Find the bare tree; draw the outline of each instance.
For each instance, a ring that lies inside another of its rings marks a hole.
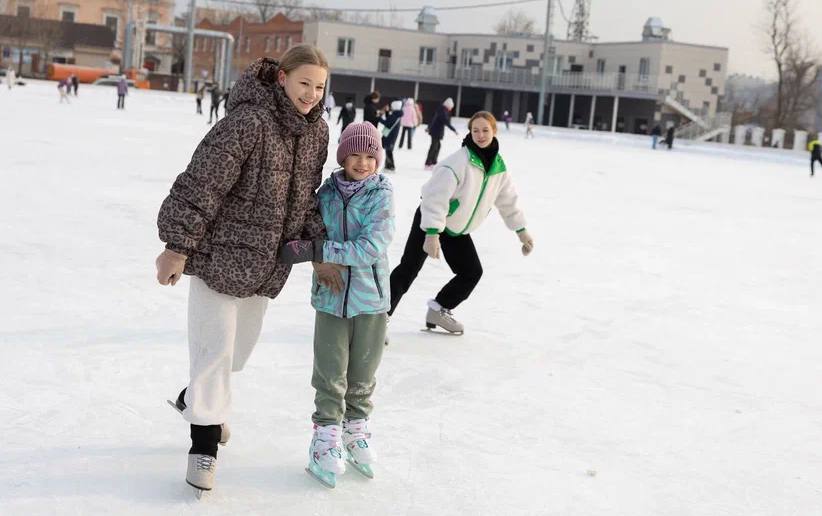
[[[795,9],[794,0],[766,0],[766,9],[768,20],[766,30],[768,46],[767,50],[774,62],[777,72],[777,87],[775,111],[773,118],[774,127],[781,127],[784,120],[785,104],[785,67],[793,42],[795,26],[794,9]]]
[[[817,61],[811,57],[812,52],[807,38],[802,35],[796,20],[796,0],[766,0],[767,24],[765,28],[767,39],[767,51],[773,60],[777,73],[776,93],[768,126],[772,128],[796,128],[804,110],[812,109],[815,104],[814,86],[819,72]]]
[[[535,29],[536,21],[525,13],[526,12],[510,9],[504,16],[494,27],[496,33],[502,35],[533,35],[536,31]]]

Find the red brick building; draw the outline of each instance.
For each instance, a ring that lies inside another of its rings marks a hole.
[[[291,46],[302,42],[303,22],[292,20],[280,13],[264,23],[251,22],[239,15],[227,25],[218,25],[205,18],[197,24],[196,28],[229,32],[236,39],[232,59],[232,71],[231,80],[236,80],[249,64],[260,57],[278,58]],[[194,48],[194,64],[193,71],[195,79],[211,80],[214,76],[217,53],[219,49],[219,41],[213,38],[195,37]]]

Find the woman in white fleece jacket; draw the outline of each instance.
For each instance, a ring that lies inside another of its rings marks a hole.
[[[482,276],[482,267],[470,234],[481,225],[494,205],[498,209],[508,228],[516,232],[522,244],[522,253],[527,256],[533,248],[533,240],[525,229],[525,218],[517,203],[517,194],[500,152],[496,136],[496,120],[490,112],[481,111],[472,116],[468,125],[470,134],[465,137],[462,148],[436,166],[429,181],[423,186],[421,205],[416,212],[401,262],[391,273],[391,315],[421,269],[427,257],[438,259],[441,252],[455,275],[428,304],[426,325],[430,330],[438,326],[452,333],[463,333],[463,325],[455,320],[451,311],[468,298]]]

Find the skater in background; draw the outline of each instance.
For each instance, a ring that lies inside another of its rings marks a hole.
[[[534,120],[533,116],[531,112],[527,112],[526,117],[525,123],[526,133],[525,135],[526,139],[530,138],[534,138],[533,125],[534,127]]]
[[[211,87],[210,94],[210,99],[211,103],[210,108],[210,112],[208,124],[212,124],[212,117],[214,122],[219,121],[219,107],[222,100],[222,92],[216,83]]]
[[[421,121],[419,117],[416,105],[413,99],[409,98],[404,101],[402,110],[401,127],[401,134],[399,144],[399,148],[402,148],[404,142],[407,136],[407,146],[408,150],[412,150],[412,139],[416,127],[420,125]]]
[[[512,120],[512,117],[509,111],[504,111],[503,116],[503,121],[505,124],[506,131],[510,131],[510,124]]]
[[[656,150],[660,136],[661,137],[662,132],[660,124],[656,124],[653,128],[651,132],[652,142],[652,149]]]
[[[60,97],[59,98],[59,103],[70,103],[68,95],[71,89],[70,82],[70,78],[59,80],[58,85],[58,89]]]
[[[675,136],[675,127],[672,122],[668,127],[664,141],[667,146],[668,150],[672,150],[674,142]]]
[[[196,107],[196,113],[202,115],[202,102],[204,97],[205,89],[205,85],[204,85],[197,88],[195,93]]]
[[[218,444],[228,439],[227,421],[231,403],[231,373],[242,370],[258,339],[269,298],[276,298],[288,278],[291,266],[278,262],[277,252],[282,242],[295,239],[324,239],[324,224],[317,208],[316,188],[320,185],[328,144],[328,125],[321,120],[323,91],[329,65],[320,50],[310,45],[298,45],[288,49],[279,62],[262,57],[250,65],[235,86],[228,115],[210,130],[197,148],[186,170],[177,177],[158,214],[159,237],[167,247],[156,260],[158,281],[163,285],[175,285],[184,273],[191,276],[188,303],[188,334],[191,380],[174,403],[190,426],[192,446],[189,451],[186,481],[200,492],[213,488]],[[319,282],[339,291],[342,287],[342,276],[331,266],[315,265]]]
[[[400,125],[403,115],[403,104],[401,100],[396,100],[391,103],[389,112],[384,116],[379,119],[379,123],[383,124],[382,135],[382,144],[385,154],[385,170],[391,172],[395,171],[395,165],[393,151],[395,145],[400,131]]]
[[[820,137],[821,136],[817,135],[817,139],[812,141],[808,145],[808,149],[811,154],[811,169],[810,176],[813,177],[814,175],[814,166],[815,162],[819,162],[822,166],[822,142],[820,142]]]
[[[336,108],[336,103],[333,95],[330,91],[326,97],[325,104],[325,109],[328,116],[329,122],[331,119],[331,115],[332,111]]]
[[[225,91],[222,96],[222,100],[224,115],[225,117],[228,113],[228,109],[230,96],[231,94],[232,88],[230,85]]]
[[[451,124],[451,111],[454,106],[453,100],[449,97],[438,107],[432,119],[428,125],[427,131],[430,135],[431,141],[427,155],[425,165],[425,170],[432,170],[437,163],[445,128],[446,126],[456,135],[457,131]]]
[[[6,81],[8,89],[11,90],[16,83],[16,73],[11,64],[7,69],[6,77]]]
[[[378,121],[381,115],[378,105],[381,97],[379,91],[373,91],[365,98],[364,105],[363,120],[372,124],[375,128],[378,127]]]
[[[526,229],[525,217],[518,205],[518,197],[512,180],[499,151],[496,120],[491,113],[480,110],[469,119],[469,134],[464,138],[462,148],[447,158],[435,168],[429,181],[423,186],[420,206],[416,211],[400,263],[391,273],[391,308],[388,313],[393,314],[402,297],[408,290],[428,257],[439,260],[441,254],[455,275],[428,304],[426,326],[430,329],[439,327],[453,333],[462,333],[465,327],[453,317],[452,311],[467,299],[481,278],[483,270],[470,234],[478,229],[491,209],[496,206],[507,227],[515,232],[521,244],[521,253],[526,256],[532,252],[534,242]]]
[[[354,122],[356,115],[356,110],[353,103],[353,99],[350,97],[348,97],[345,103],[342,107],[338,116],[337,124],[342,123],[341,131],[344,132],[347,127]]]
[[[71,79],[71,85],[73,89],[73,93],[76,98],[78,95],[79,81],[78,77],[74,74],[72,74]]]
[[[128,85],[126,77],[123,75],[121,75],[116,86],[117,90],[118,99],[117,104],[117,109],[124,109],[125,102],[125,98],[128,93]]]
[[[312,285],[312,305],[316,311],[314,335],[314,366],[311,384],[315,389],[314,433],[309,450],[309,471],[322,482],[333,487],[337,476],[345,471],[345,456],[366,476],[373,477],[371,466],[376,458],[368,425],[373,406],[371,399],[375,386],[375,375],[383,353],[389,304],[387,288],[389,267],[387,253],[394,232],[393,193],[389,180],[378,172],[383,153],[380,132],[367,122],[349,125],[343,133],[337,152],[337,162],[344,168],[333,172],[318,192],[319,206],[327,233],[326,240],[287,242],[281,250],[281,262],[288,263],[312,261],[335,264],[347,270],[345,290],[335,292],[314,281]]]

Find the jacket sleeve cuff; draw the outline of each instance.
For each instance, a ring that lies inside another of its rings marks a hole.
[[[436,228],[427,228],[425,231],[425,232],[427,236],[437,235],[441,232]]]
[[[523,232],[527,230],[526,229],[524,226],[523,228],[517,229],[516,232],[518,234]]]
[[[167,243],[165,248],[172,251],[189,257],[193,254],[193,250],[189,249],[176,245],[172,243]]]

